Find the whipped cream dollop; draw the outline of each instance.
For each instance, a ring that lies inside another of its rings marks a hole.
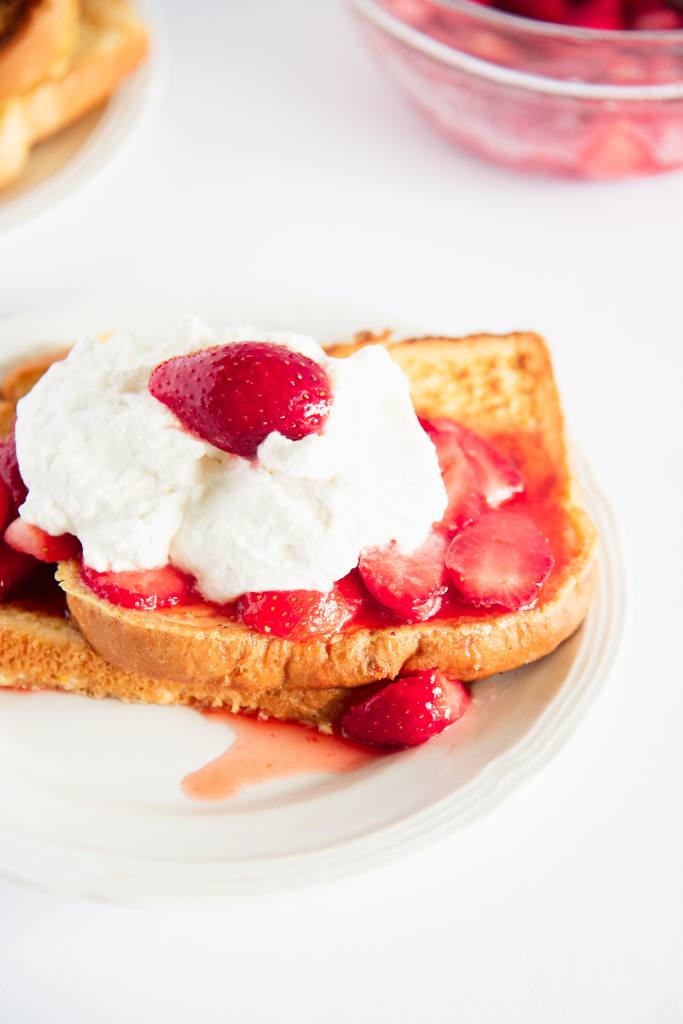
[[[258,331],[250,327],[231,328],[218,337],[194,317],[168,342],[147,345],[128,333],[78,342],[63,362],[54,363],[18,406],[16,428],[18,461],[28,492],[20,517],[54,535],[70,532],[81,540],[84,562],[99,572],[158,568],[170,562],[194,576],[201,594],[210,601],[226,602],[248,591],[306,589],[326,591],[357,565],[362,550],[395,541],[404,552],[418,547],[444,512],[447,502],[435,449],[416,418],[405,375],[381,346],[367,346],[348,358],[330,358],[313,339],[295,333]],[[220,450],[186,431],[172,412],[146,390],[151,372],[161,361],[211,346],[249,340],[281,344],[318,362],[332,381],[333,404],[323,432],[293,441],[274,431],[261,443],[254,462]]]

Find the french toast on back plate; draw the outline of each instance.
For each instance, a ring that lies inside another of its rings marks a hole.
[[[0,188],[17,178],[24,168],[32,146],[57,132],[105,100],[146,55],[148,42],[145,30],[125,0],[10,0],[0,5]]]

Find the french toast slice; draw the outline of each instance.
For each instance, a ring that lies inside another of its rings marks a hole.
[[[73,40],[60,66],[52,69],[50,74],[11,95],[0,92],[0,188],[12,181],[20,174],[28,158],[32,146],[63,128],[105,100],[146,55],[148,44],[146,31],[125,0],[81,0],[80,4],[70,3],[76,14],[75,21],[70,30]],[[3,54],[0,49],[0,87],[2,82]],[[43,0],[39,7],[55,6]]]
[[[513,613],[492,614],[469,609],[454,616],[411,625],[348,629],[331,637],[303,643],[267,636],[206,609],[145,612],[122,608],[103,601],[82,584],[77,563],[61,563],[56,574],[66,594],[72,621],[41,615],[14,602],[0,607],[0,685],[30,685],[153,703],[186,703],[258,710],[268,715],[330,725],[363,685],[396,676],[403,671],[437,666],[455,677],[471,681],[519,666],[548,654],[577,629],[588,609],[595,584],[596,538],[594,527],[578,502],[569,468],[561,409],[546,345],[538,335],[518,333],[500,337],[480,335],[459,339],[429,337],[394,343],[368,338],[330,349],[333,355],[348,355],[361,344],[384,343],[408,376],[415,408],[422,416],[453,418],[490,440],[519,464],[554,549],[556,565],[533,607]]]
[[[10,97],[22,94],[50,76],[58,74],[68,60],[75,47],[80,0],[5,0],[0,6],[0,102]]]

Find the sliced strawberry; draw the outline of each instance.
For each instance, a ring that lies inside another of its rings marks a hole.
[[[496,5],[501,9],[513,14],[524,17],[558,24],[565,23],[569,16],[570,3],[565,0],[500,0]]]
[[[450,428],[442,430],[432,424],[452,421],[434,421],[420,420],[436,448],[442,476],[448,497],[448,507],[439,526],[446,531],[456,531],[476,520],[480,514],[483,506],[483,500],[476,471],[467,457],[456,432]]]
[[[13,511],[13,504],[12,497],[8,488],[2,479],[0,479],[0,528],[4,527]]]
[[[497,449],[474,432],[456,424],[462,446],[468,457],[475,466],[480,488],[487,505],[492,508],[496,508],[509,501],[516,495],[524,491],[524,478],[516,466],[502,455]]]
[[[532,604],[555,563],[548,542],[531,520],[522,513],[506,510],[490,511],[453,539],[446,554],[446,565],[450,579],[466,602],[483,607],[497,606],[513,611]]]
[[[448,539],[444,534],[433,531],[423,545],[413,552],[406,554],[400,552],[395,542],[384,547],[367,550],[362,555],[359,562],[359,571],[367,589],[380,603],[406,622],[415,622],[427,620],[437,611],[447,587],[445,580],[445,555]]]
[[[0,479],[6,486],[12,498],[13,509],[16,513],[27,497],[27,488],[22,479],[18,464],[14,431],[13,429],[9,434],[0,440]]]
[[[274,430],[293,440],[321,431],[331,408],[332,396],[331,383],[324,369],[312,359],[280,345],[256,342],[242,342],[206,349],[190,355],[173,358],[157,366],[152,373],[148,385],[151,394],[170,409],[186,428],[220,449],[251,459],[255,457],[259,445]]]
[[[586,28],[620,30],[626,28],[621,0],[581,0],[576,4],[572,4],[565,23]]]
[[[237,617],[247,625],[264,634],[277,636],[296,641],[304,641],[316,636],[329,635],[339,631],[354,615],[360,608],[364,599],[364,593],[356,575],[352,573],[334,585],[329,593],[303,590],[258,592],[245,593],[239,600],[237,608]]]
[[[171,565],[156,569],[149,570],[118,572],[99,572],[84,564],[81,568],[81,577],[84,583],[98,596],[114,604],[127,608],[150,611],[182,605],[198,603],[199,599],[194,591],[191,578]]]
[[[72,534],[53,536],[36,526],[25,522],[20,518],[16,518],[5,530],[4,539],[14,550],[30,555],[40,561],[51,563],[77,558],[80,554],[80,543]]]
[[[351,706],[341,718],[341,727],[344,735],[355,741],[378,746],[409,747],[420,745],[441,732],[465,713],[469,702],[469,694],[462,682],[450,679],[437,669],[431,669],[404,676],[387,684],[369,697]]]
[[[30,577],[39,565],[32,557],[16,551],[0,539],[0,601],[6,600],[17,586]]]
[[[509,501],[524,490],[524,478],[514,463],[507,459],[492,445],[477,434],[452,420],[441,418],[432,420],[421,420],[425,429],[456,436],[476,475],[478,491],[489,507],[496,508]]]
[[[647,10],[639,11],[635,14],[629,27],[642,31],[668,31],[677,30],[683,27],[683,17],[680,11],[662,6],[657,6]]]

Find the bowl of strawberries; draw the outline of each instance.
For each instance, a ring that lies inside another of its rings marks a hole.
[[[611,179],[658,173],[683,167],[683,2],[679,0],[350,0],[377,55],[402,89],[431,122],[458,143],[486,157],[523,169],[588,179]]]

